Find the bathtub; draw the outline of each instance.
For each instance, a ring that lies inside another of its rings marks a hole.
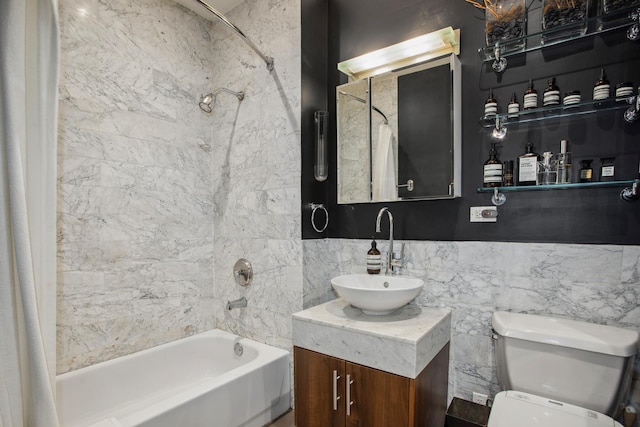
[[[261,427],[287,411],[290,406],[290,357],[289,352],[218,330],[213,330],[57,376],[56,381],[58,413],[62,427],[175,427],[179,426],[190,427]],[[238,342],[244,351],[239,356],[234,349]]]

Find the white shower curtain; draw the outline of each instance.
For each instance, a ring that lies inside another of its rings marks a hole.
[[[376,147],[376,152],[374,156],[372,176],[372,201],[393,201],[397,200],[397,185],[395,159],[393,145],[393,129],[387,124],[381,124],[379,128],[378,143]]]
[[[55,354],[56,230],[55,221],[56,179],[56,140],[58,61],[58,25],[56,0],[0,0],[0,291],[0,427],[54,427],[58,425],[54,397]]]

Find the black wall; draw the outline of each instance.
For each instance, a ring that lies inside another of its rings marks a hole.
[[[489,89],[493,89],[503,111],[514,90],[521,101],[530,77],[541,95],[549,77],[555,77],[562,93],[572,90],[580,90],[584,99],[589,99],[600,68],[604,67],[612,84],[632,80],[637,88],[640,84],[640,43],[628,42],[623,31],[615,31],[509,58],[509,68],[501,75],[497,75],[479,57],[476,50],[484,45],[484,17],[482,12],[464,1],[432,0],[303,0],[302,5],[302,206],[303,238],[371,238],[376,215],[381,206],[388,205],[395,218],[395,238],[419,240],[452,240],[640,244],[640,203],[623,202],[619,198],[619,189],[586,189],[507,193],[507,203],[499,208],[498,223],[469,223],[469,206],[491,206],[489,194],[475,192],[482,183],[482,164],[489,156],[490,132],[480,126],[479,121]],[[335,87],[348,80],[335,69],[338,62],[445,27],[461,28],[462,97],[463,101],[462,198],[451,200],[336,205]],[[574,180],[582,158],[592,158],[597,180],[600,157],[616,156],[616,179],[632,179],[637,177],[640,157],[640,122],[628,125],[622,118],[622,110],[530,123],[511,128],[499,148],[500,160],[514,160],[524,152],[525,142],[532,141],[537,152],[549,151],[558,152],[561,139],[567,139],[574,158]],[[316,183],[313,176],[313,111],[324,108],[330,112],[330,177],[325,183]],[[330,211],[329,228],[322,235],[311,228],[309,202],[324,203]],[[531,0],[531,9],[540,8],[540,0]]]

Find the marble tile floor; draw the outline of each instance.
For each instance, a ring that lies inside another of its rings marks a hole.
[[[295,427],[294,420],[294,412],[295,411],[291,410],[268,426],[269,427]]]

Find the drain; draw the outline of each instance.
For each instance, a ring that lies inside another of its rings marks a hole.
[[[389,286],[389,284],[386,280],[383,284],[384,288],[388,288]]]
[[[237,356],[242,356],[244,350],[242,344],[238,342],[236,342],[234,346],[234,351]]]

